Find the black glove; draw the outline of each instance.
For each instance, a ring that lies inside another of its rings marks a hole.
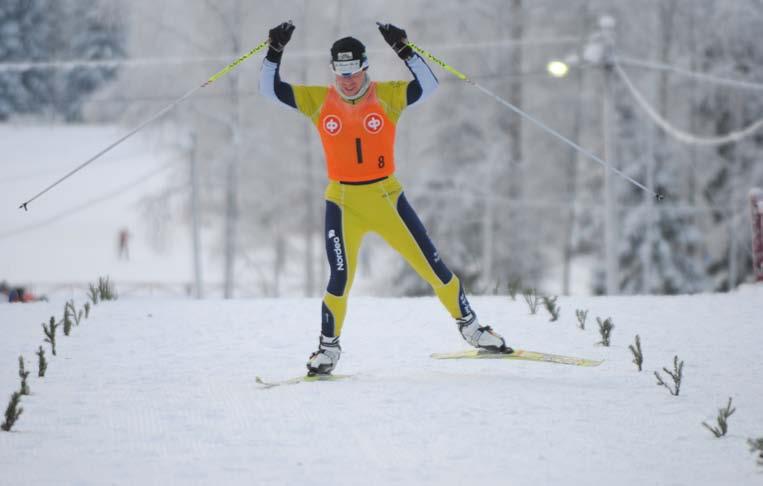
[[[413,51],[411,47],[407,45],[408,41],[406,31],[391,24],[384,24],[377,22],[378,28],[385,40],[395,51],[401,59],[406,60],[413,55]]]
[[[286,44],[289,42],[295,27],[291,20],[287,22],[284,22],[269,30],[269,49],[266,58],[273,62],[280,62],[283,50]]]

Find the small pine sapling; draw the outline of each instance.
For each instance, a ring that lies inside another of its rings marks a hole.
[[[712,427],[705,422],[702,422],[703,427],[704,426],[714,434],[716,438],[719,438],[726,435],[728,427],[727,419],[734,413],[736,409],[731,406],[732,402],[732,398],[730,396],[728,402],[727,407],[719,409],[717,419],[718,427]]]
[[[91,307],[89,302],[86,302],[84,305],[85,317],[87,320],[89,317],[89,315]]]
[[[30,373],[30,372],[25,370],[25,366],[23,356],[19,356],[19,376],[21,380],[20,388],[19,393],[22,395],[29,395],[30,391],[29,387],[27,383],[27,379]]]
[[[575,311],[578,322],[578,327],[583,330],[585,330],[585,326],[588,313],[588,310],[584,310],[578,309]]]
[[[91,301],[93,305],[97,305],[99,301],[99,289],[93,284],[89,284],[89,291],[88,296]]]
[[[19,407],[19,405],[21,394],[17,391],[11,395],[11,398],[5,412],[5,421],[0,425],[0,429],[6,431],[10,431],[13,426],[23,412],[23,408]]]
[[[546,309],[551,315],[550,321],[553,322],[557,320],[559,316],[560,312],[560,306],[557,306],[556,303],[558,296],[551,297],[543,296],[543,302]]]
[[[68,305],[66,305],[65,308],[63,320],[63,331],[65,336],[69,336],[71,331],[72,326],[72,322]]]
[[[37,354],[38,358],[38,377],[44,377],[47,369],[47,361],[45,357],[45,353],[43,348],[40,344]]]
[[[608,347],[610,346],[610,338],[611,332],[615,327],[610,317],[603,321],[597,316],[597,321],[599,326],[599,330],[602,340],[598,344]]]
[[[117,300],[117,294],[115,289],[113,285],[110,281],[109,277],[100,277],[98,283],[98,290],[101,301],[106,301]]]
[[[642,371],[643,355],[641,347],[640,336],[636,334],[635,339],[635,345],[629,345],[629,349],[630,349],[634,356],[633,363],[637,365],[639,373]]]
[[[78,327],[83,316],[83,312],[81,309],[78,313],[77,311],[73,300],[71,300],[66,303],[66,305],[69,309],[70,315],[74,320],[74,322]]]
[[[512,300],[516,300],[516,294],[520,291],[521,287],[521,279],[517,278],[509,280],[508,289],[509,295]]]
[[[524,290],[523,296],[529,307],[530,313],[532,315],[536,314],[538,306],[540,302],[540,299],[537,294],[535,288],[529,288]]]
[[[653,372],[657,379],[657,385],[666,387],[674,397],[679,395],[682,378],[682,373],[684,362],[678,360],[678,356],[676,354],[673,361],[674,367],[674,371],[672,372],[665,367],[662,369],[673,379],[674,386],[672,387],[663,380],[658,371]]]
[[[46,326],[45,323],[41,323],[46,337],[44,341],[50,343],[51,347],[51,351],[54,356],[56,355],[56,330],[58,326],[54,316],[51,316],[49,326]]]
[[[750,446],[750,451],[757,454],[757,463],[763,467],[763,437],[755,439],[748,439],[748,443]]]

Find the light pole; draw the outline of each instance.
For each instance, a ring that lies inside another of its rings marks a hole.
[[[615,19],[606,15],[599,18],[599,31],[592,35],[582,52],[582,57],[575,54],[566,57],[564,61],[554,60],[547,64],[547,70],[553,77],[565,77],[569,71],[569,66],[587,64],[602,67],[603,83],[602,120],[602,133],[604,149],[604,158],[609,164],[605,167],[604,188],[604,217],[605,265],[606,273],[605,290],[607,295],[613,295],[619,292],[618,280],[619,268],[617,250],[617,227],[616,198],[613,185],[614,177],[614,172],[611,166],[614,156],[614,137],[616,133],[616,120],[612,113],[613,105],[613,95],[612,88],[614,61],[613,55],[614,49],[614,37]]]

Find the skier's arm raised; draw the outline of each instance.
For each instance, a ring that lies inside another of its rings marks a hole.
[[[296,27],[289,21],[280,24],[269,31],[269,48],[261,69],[259,87],[261,93],[267,97],[285,104],[294,108],[298,108],[297,107],[292,86],[288,83],[281,80],[279,74],[280,64],[284,49]]]
[[[416,53],[412,49],[408,44],[406,31],[391,24],[385,24],[377,23],[380,31],[385,40],[405,63],[413,75],[415,79],[407,85],[407,106],[410,106],[427,98],[434,92],[438,85],[438,80],[432,71],[421,57]]]

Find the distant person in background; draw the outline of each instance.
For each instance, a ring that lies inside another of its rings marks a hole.
[[[23,287],[11,288],[8,294],[8,301],[12,303],[22,303],[35,302],[39,300],[48,300],[44,296],[39,298],[27,290]]]
[[[269,31],[270,46],[261,70],[260,89],[264,95],[309,117],[317,129],[323,144],[329,183],[326,193],[325,242],[331,273],[322,306],[319,346],[307,362],[308,374],[330,374],[342,354],[339,339],[345,318],[348,296],[356,268],[358,252],[365,232],[377,232],[431,285],[435,294],[453,318],[463,338],[474,347],[496,352],[511,353],[504,339],[488,326],[483,326],[472,309],[457,276],[445,265],[418,217],[404,195],[402,186],[395,176],[394,147],[397,121],[405,109],[426,99],[437,87],[437,79],[421,57],[409,47],[405,30],[389,24],[379,25],[380,33],[403,61],[413,76],[413,81],[374,82],[370,78],[365,46],[358,39],[347,37],[337,40],[330,49],[330,66],[335,77],[332,86],[310,86],[291,84],[281,80],[279,72],[283,51],[294,30],[292,22],[284,22]]]
[[[6,281],[2,281],[1,283],[0,281],[0,302],[9,300],[9,295],[10,289]]]
[[[129,260],[129,244],[130,234],[127,228],[122,228],[118,234],[118,258],[120,259]]]

